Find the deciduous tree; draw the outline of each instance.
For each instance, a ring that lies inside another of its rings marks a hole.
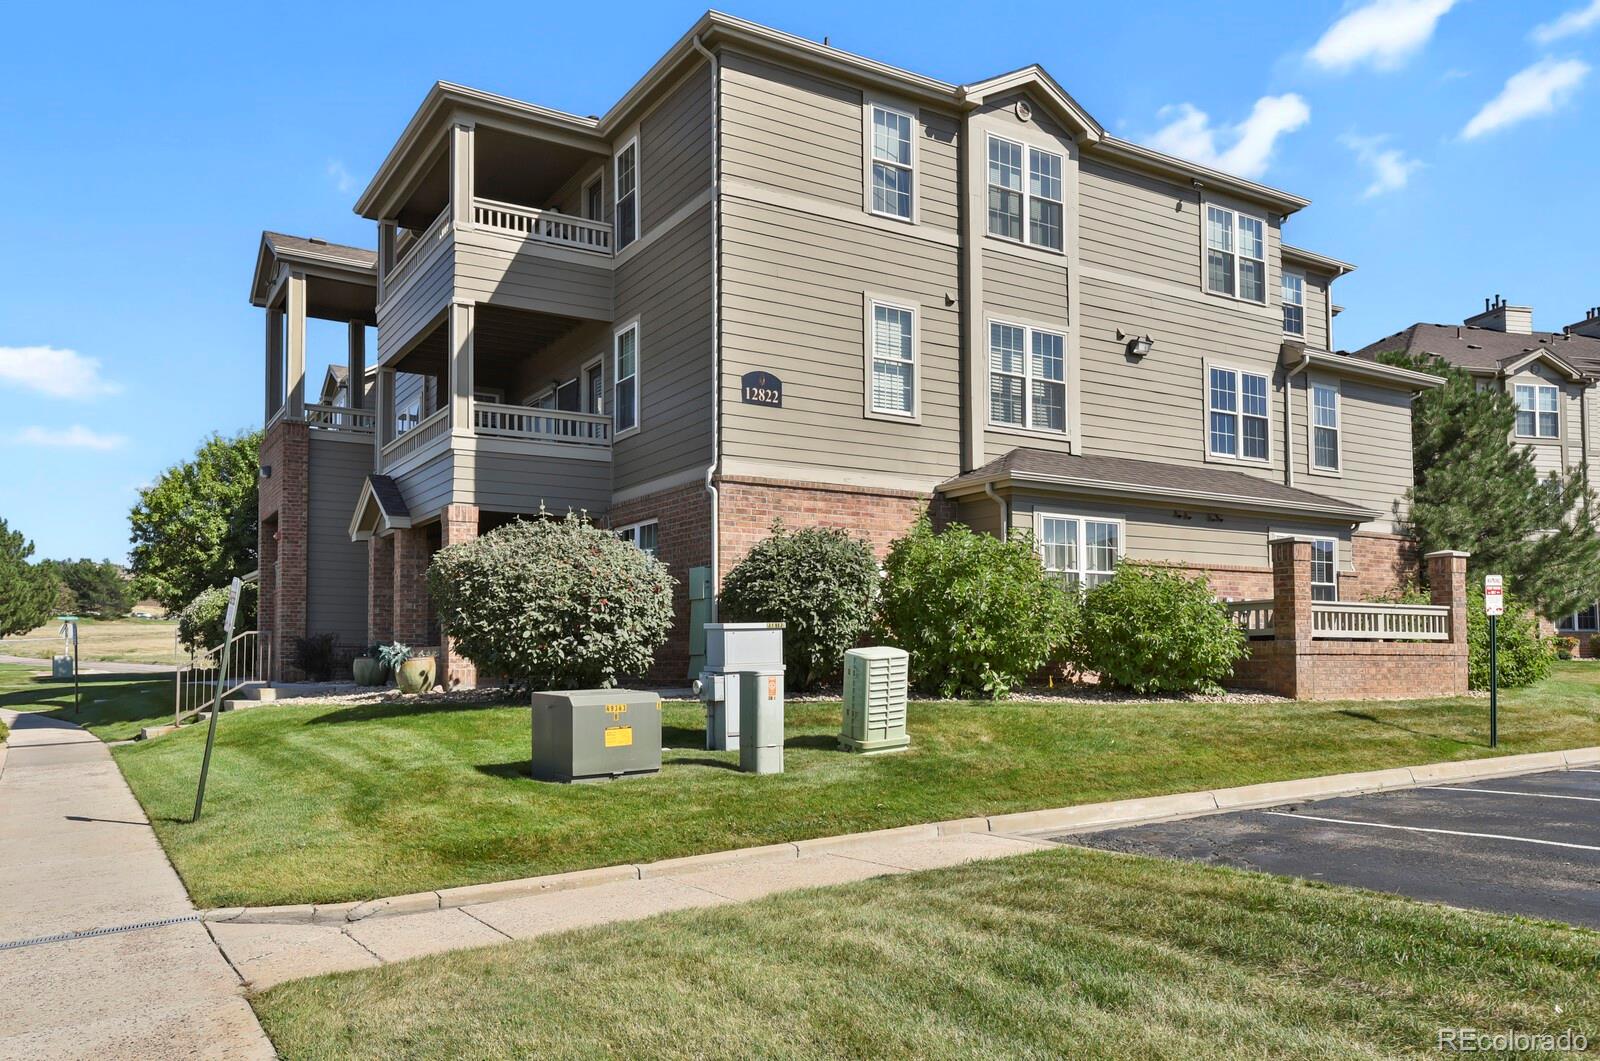
[[[230,439],[214,434],[203,442],[192,459],[167,468],[155,484],[142,490],[130,516],[132,548],[130,554],[137,592],[158,601],[171,612],[182,608],[204,590],[225,585],[235,576],[253,571],[257,562],[258,455],[261,432],[249,432]]]

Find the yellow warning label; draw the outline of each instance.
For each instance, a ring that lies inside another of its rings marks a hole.
[[[632,746],[633,742],[633,730],[631,726],[612,726],[604,729],[604,746],[608,748]]]

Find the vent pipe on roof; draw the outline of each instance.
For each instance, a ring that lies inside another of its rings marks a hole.
[[[1485,310],[1466,319],[1464,325],[1511,334],[1531,334],[1533,330],[1532,307],[1511,305],[1499,294],[1490,299],[1485,299]]]

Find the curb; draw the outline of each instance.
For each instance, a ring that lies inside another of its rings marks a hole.
[[[1229,788],[959,819],[694,855],[648,863],[602,867],[507,881],[457,887],[357,902],[200,910],[202,921],[243,924],[347,924],[373,918],[450,909],[625,881],[677,876],[706,869],[845,853],[883,843],[925,842],[963,834],[1007,835],[1084,833],[1284,804],[1541,772],[1600,766],[1600,745],[1586,748],[1430,764],[1249,785]],[[4,746],[0,746],[0,768],[4,761]]]

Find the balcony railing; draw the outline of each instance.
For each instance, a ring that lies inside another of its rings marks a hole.
[[[436,439],[449,433],[449,409],[445,407],[438,410],[403,432],[384,446],[382,452],[384,466],[388,467],[421,449]]]
[[[1449,607],[1439,605],[1415,605],[1343,602],[1313,602],[1312,607],[1312,635],[1314,639],[1405,641],[1447,641],[1450,637]],[[1227,601],[1228,613],[1250,638],[1269,638],[1275,635],[1275,603],[1272,599]]]
[[[426,253],[426,249],[442,241],[450,232],[450,211],[446,207],[421,235],[406,242],[404,246],[397,248],[395,265],[387,271],[385,278],[386,292],[396,291],[410,276]]]
[[[482,436],[549,441],[588,447],[609,448],[611,421],[610,416],[486,403],[474,403],[474,424],[477,434]]]
[[[305,408],[305,419],[311,430],[328,430],[370,435],[374,429],[376,418],[373,411],[365,409],[353,409],[341,406],[321,404],[308,404]]]
[[[611,227],[608,223],[476,197],[473,201],[473,222],[479,228],[559,246],[607,255],[611,254]]]

